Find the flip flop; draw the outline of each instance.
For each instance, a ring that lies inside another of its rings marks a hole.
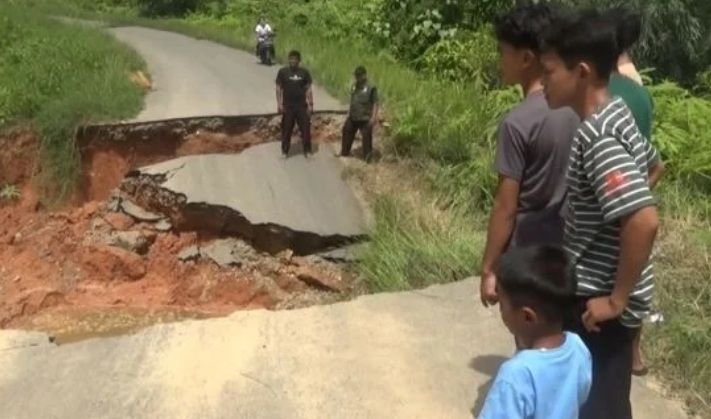
[[[640,377],[645,376],[647,375],[649,371],[647,367],[646,366],[639,369],[633,369],[632,371],[632,375]]]

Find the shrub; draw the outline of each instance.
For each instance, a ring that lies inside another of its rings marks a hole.
[[[184,16],[192,12],[196,11],[203,1],[199,0],[137,0],[140,13],[143,16],[149,17],[172,16]]]
[[[490,26],[486,26],[475,32],[464,32],[453,38],[443,39],[428,48],[418,63],[426,73],[433,77],[451,81],[481,81],[490,86],[497,78],[497,50],[496,41],[492,35]]]
[[[670,169],[670,174],[674,177],[687,181],[691,180],[700,183],[705,186],[711,185],[711,119],[707,116],[711,115],[711,101],[698,97],[694,97],[686,90],[671,82],[667,82],[649,87],[654,98],[655,108],[655,123],[653,135],[653,140]]]

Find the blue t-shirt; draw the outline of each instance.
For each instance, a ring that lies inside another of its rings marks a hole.
[[[522,350],[502,365],[488,394],[479,419],[577,419],[580,406],[587,400],[592,380],[592,362],[590,352],[577,334],[565,332],[565,343],[558,348],[550,350]]]

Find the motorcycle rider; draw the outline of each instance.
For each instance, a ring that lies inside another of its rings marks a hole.
[[[261,42],[265,41],[267,37],[273,34],[272,28],[270,26],[266,21],[266,19],[263,15],[262,17],[260,17],[257,25],[255,29],[256,36],[257,40],[256,48],[255,52],[258,57],[259,55],[259,47]]]

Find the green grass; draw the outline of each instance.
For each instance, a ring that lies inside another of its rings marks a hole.
[[[391,291],[422,287],[434,284],[459,280],[467,277],[478,271],[480,262],[478,256],[482,250],[484,236],[475,228],[479,225],[462,216],[436,217],[436,209],[415,208],[392,196],[385,195],[377,199],[375,206],[376,224],[371,236],[370,244],[361,256],[362,260],[360,270],[368,280],[368,284],[373,291]]]
[[[111,120],[130,117],[138,113],[142,105],[142,92],[129,78],[132,72],[145,67],[141,58],[107,34],[96,29],[62,23],[37,11],[4,3],[0,7],[0,94],[0,127],[6,128],[28,123],[40,136],[43,161],[41,173],[46,198],[57,199],[65,197],[73,190],[78,173],[78,158],[73,140],[76,127],[80,124],[92,121]]]

